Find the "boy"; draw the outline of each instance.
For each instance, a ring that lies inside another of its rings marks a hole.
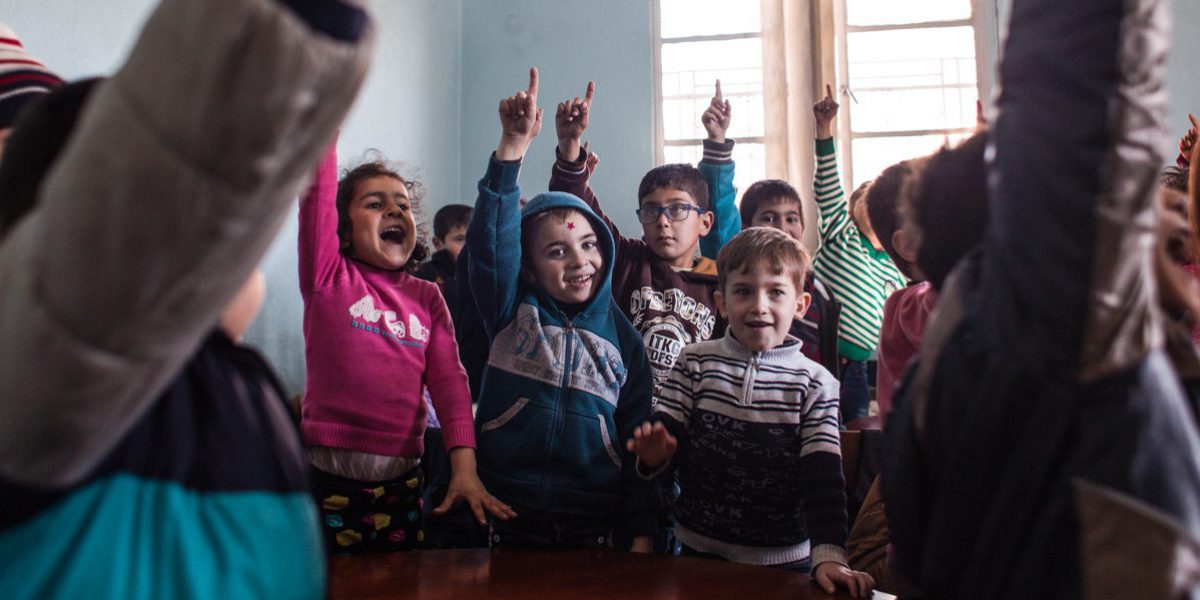
[[[839,353],[841,357],[842,417],[845,423],[868,415],[870,402],[866,363],[876,348],[880,334],[883,303],[890,293],[905,286],[905,278],[892,262],[872,230],[867,214],[864,186],[860,186],[847,202],[838,175],[831,125],[839,109],[828,84],[825,97],[814,105],[817,168],[814,180],[814,189],[818,207],[821,244],[815,256],[814,269],[821,280],[832,289],[834,295],[842,304],[839,326]]]
[[[417,269],[415,276],[439,284],[452,316],[458,311],[457,289],[455,285],[456,261],[465,243],[467,226],[470,220],[473,210],[470,206],[459,204],[450,204],[439,209],[435,215],[433,225],[434,234],[432,242],[435,251],[428,261],[424,263]]]
[[[531,69],[529,88],[499,103],[503,135],[479,186],[480,194],[467,236],[470,288],[492,345],[479,400],[477,419],[480,475],[494,493],[514,507],[518,517],[493,526],[491,541],[494,546],[603,547],[615,545],[648,552],[654,527],[653,485],[637,477],[634,457],[617,444],[649,416],[651,381],[640,339],[612,302],[609,291],[615,246],[604,223],[578,197],[555,192],[537,195],[520,211],[517,178],[526,149],[541,128],[541,111],[537,106],[537,69]]]
[[[731,117],[728,100],[723,102],[718,80],[716,94],[701,120],[709,136],[704,141],[704,159],[698,167],[709,187],[709,196],[714,199],[715,223],[710,233],[701,240],[702,256],[715,258],[721,247],[742,228],[761,226],[777,228],[799,241],[803,235],[804,225],[802,204],[798,191],[785,181],[772,179],[755,182],[744,192],[739,209],[734,206],[735,190],[731,189],[735,166],[731,158],[734,141],[725,136]],[[789,332],[800,340],[803,354],[836,375],[838,371],[837,328],[841,307],[824,284],[819,281],[810,270],[806,276],[803,290],[811,299],[808,309],[798,315]]]
[[[1195,598],[1195,540],[1200,534],[1200,440],[1171,364],[1160,346],[1162,335],[1152,266],[1158,140],[1166,98],[1162,95],[1169,3],[1152,0],[1016,0],[1004,51],[996,120],[991,129],[986,170],[988,228],[979,247],[959,263],[940,288],[938,305],[888,425],[883,480],[896,564],[930,598]]]
[[[717,313],[713,295],[717,286],[715,264],[711,259],[696,256],[700,238],[709,232],[715,219],[709,204],[708,188],[701,173],[691,165],[671,164],[650,169],[639,185],[637,214],[643,230],[642,240],[622,237],[615,224],[602,211],[599,201],[589,186],[588,151],[579,143],[587,126],[595,85],[590,81],[584,99],[570,100],[559,104],[555,119],[558,138],[557,160],[552,170],[549,189],[573,194],[583,199],[602,220],[617,242],[613,272],[612,293],[617,305],[641,335],[648,355],[656,387],[665,380],[680,351],[686,345],[721,335],[726,325]]]
[[[810,299],[801,289],[809,259],[798,241],[775,229],[754,227],[739,233],[719,252],[717,304],[730,326],[724,337],[686,347],[656,401],[655,425],[644,423],[627,443],[627,448],[638,455],[640,471],[656,474],[675,466],[681,491],[675,505],[677,538],[684,544],[684,554],[804,571],[812,570],[816,581],[831,593],[836,582],[847,586],[855,596],[868,596],[873,583],[870,576],[846,568],[846,505],[838,436],[838,381],[826,370],[802,355],[799,341],[787,334],[796,314],[806,309]]]

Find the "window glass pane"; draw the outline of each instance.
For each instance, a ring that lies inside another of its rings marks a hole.
[[[967,87],[957,87],[871,92],[856,91],[857,104],[853,106],[851,125],[854,132],[882,132],[971,128],[975,126],[977,91],[975,85]]]
[[[660,36],[665,39],[669,38],[754,32],[761,32],[760,2],[756,0],[660,0],[661,22]]]
[[[765,178],[765,146],[760,143],[739,143],[735,147],[733,156],[736,166],[734,182],[738,192],[737,202],[740,202],[740,194],[751,184]],[[700,144],[680,146],[666,146],[664,150],[665,159],[667,163],[683,163],[696,165],[702,157],[702,149]]]
[[[699,117],[712,99],[715,80],[721,79],[724,96],[730,100],[733,116],[729,134],[732,138],[763,136],[763,86],[761,41],[756,38],[735,40],[666,44],[662,45],[662,112],[665,139],[694,139],[706,137]]]
[[[847,23],[852,26],[898,24],[969,19],[971,15],[971,0],[921,0],[917,2],[903,2],[895,0],[846,0]]]
[[[940,68],[912,66],[908,63],[924,61],[940,61],[946,59],[975,59],[974,28],[967,26],[862,32],[852,32],[847,34],[848,61],[852,75],[860,68],[876,77],[883,76],[892,71],[899,70],[902,74],[930,72],[940,73],[953,67],[953,62]]]
[[[879,138],[858,138],[852,140],[853,171],[854,181],[847,182],[846,189],[851,190],[860,183],[874,178],[891,165],[904,160],[926,156],[936,151],[948,143],[955,144],[969,136],[970,132],[958,134]]]

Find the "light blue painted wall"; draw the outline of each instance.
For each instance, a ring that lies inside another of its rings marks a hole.
[[[426,210],[430,216],[442,204],[456,201],[459,188],[460,49],[461,3],[457,0],[391,0],[373,2],[378,32],[375,62],[364,89],[343,128],[338,147],[343,163],[358,159],[366,148],[374,148],[414,170],[427,187]],[[123,61],[151,10],[159,3],[155,0],[0,0],[0,17],[18,32],[28,49],[66,79],[111,74]],[[267,300],[244,341],[261,349],[277,369],[290,393],[300,392],[304,379],[303,341],[301,328],[302,304],[298,290],[296,245],[297,225],[294,211],[261,264],[268,282]]]
[[[527,86],[529,66],[537,65],[541,73],[540,106],[545,110],[543,130],[527,155],[521,178],[523,194],[529,197],[546,189],[556,145],[553,123],[554,106],[567,97],[582,96],[588,79],[597,80],[597,92],[586,140],[602,159],[592,183],[609,214],[628,235],[641,235],[633,212],[637,204],[636,189],[643,174],[653,166],[653,139],[652,44],[650,8],[648,0],[464,0],[462,35],[462,166],[461,197],[472,204],[477,194],[476,185],[499,138],[498,100]]]

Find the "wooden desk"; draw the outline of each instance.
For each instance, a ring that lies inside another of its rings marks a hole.
[[[621,598],[680,599],[808,600],[850,597],[845,594],[827,595],[804,575],[768,568],[748,566],[706,559],[635,554],[615,551],[549,551],[508,549],[436,550],[336,558],[330,561],[330,599],[363,599],[408,598],[424,600],[463,599],[595,599],[612,600]],[[875,598],[890,598],[877,592]]]

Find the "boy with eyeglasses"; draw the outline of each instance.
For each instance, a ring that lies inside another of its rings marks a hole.
[[[602,218],[613,234],[617,248],[611,286],[615,301],[642,337],[653,373],[656,390],[664,382],[684,345],[721,337],[727,324],[716,309],[717,274],[715,261],[698,255],[699,240],[711,230],[714,220],[705,179],[697,168],[687,164],[666,164],[648,171],[639,185],[637,214],[643,233],[641,239],[623,237],[614,223],[606,216],[589,184],[589,150],[580,144],[587,125],[596,84],[589,82],[584,98],[569,99],[557,105],[555,123],[559,142],[549,190],[568,192],[582,198]],[[728,184],[719,189],[733,195],[731,141],[723,145],[706,142],[701,168],[727,171]],[[733,214],[721,218],[721,223],[732,224],[736,233],[736,208]],[[732,199],[712,205],[734,207]]]

